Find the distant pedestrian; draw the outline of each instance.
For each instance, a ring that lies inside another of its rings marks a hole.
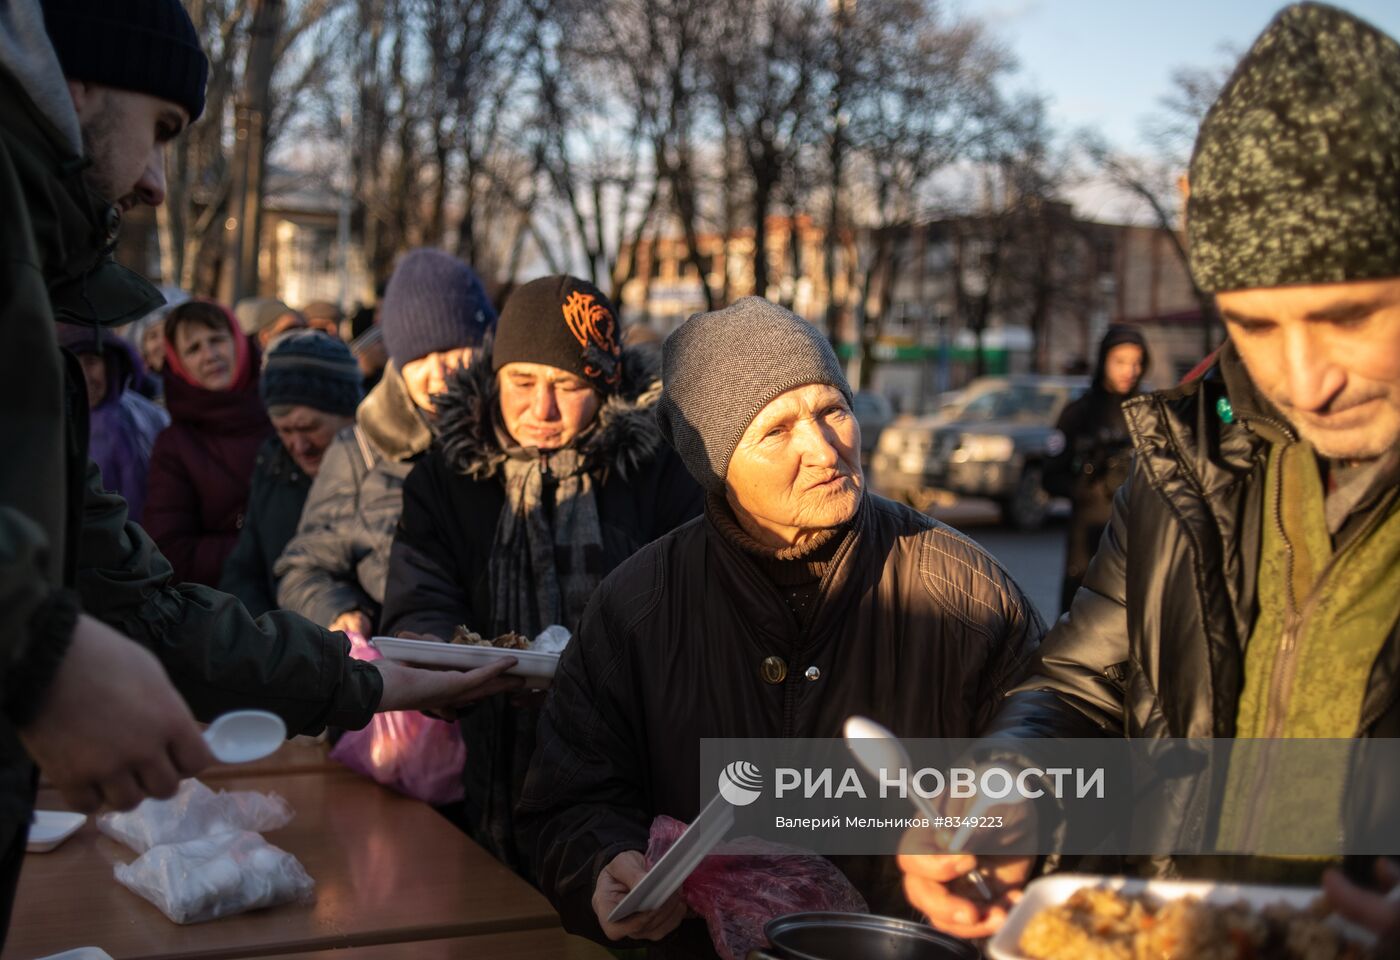
[[[255,340],[260,350],[264,352],[273,339],[291,330],[305,328],[309,325],[306,317],[283,302],[272,298],[247,298],[239,301],[233,311],[242,332]]]
[[[1090,390],[1065,407],[1056,426],[1064,445],[1046,463],[1042,483],[1049,494],[1071,498],[1073,509],[1067,541],[1059,611],[1067,611],[1112,513],[1113,496],[1128,474],[1133,449],[1121,403],[1137,395],[1150,360],[1145,339],[1136,326],[1112,325],[1101,341]]]

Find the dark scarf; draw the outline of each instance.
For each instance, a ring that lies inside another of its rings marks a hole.
[[[499,469],[507,500],[498,520],[489,563],[495,634],[516,631],[532,638],[549,625],[562,624],[574,630],[588,600],[602,576],[602,535],[592,477],[574,447],[548,452],[502,444],[508,455]]]
[[[624,350],[622,384],[602,405],[595,422],[566,449],[544,453],[515,445],[501,424],[490,345],[450,380],[447,391],[437,398],[438,443],[451,470],[478,481],[498,480],[507,498],[497,523],[489,565],[493,631],[513,631],[532,636],[556,622],[574,631],[589,597],[602,577],[604,560],[601,522],[595,493],[613,475],[626,479],[659,454],[664,445],[651,408],[659,391],[659,360],[654,351]]]

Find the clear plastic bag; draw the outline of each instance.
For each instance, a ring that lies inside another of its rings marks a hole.
[[[345,733],[330,753],[331,758],[383,785],[433,805],[440,806],[460,801],[464,796],[462,773],[466,758],[466,748],[456,725],[417,712],[403,711],[376,714],[365,728]],[[379,653],[359,633],[347,632],[352,645],[351,657],[367,661],[380,659]]]
[[[115,878],[129,889],[151,902],[176,924],[196,923],[257,909],[293,902],[310,902],[314,893],[314,883],[296,857],[274,846],[256,833],[242,831],[223,833],[194,840],[156,846],[128,865],[117,864],[114,869]]]
[[[754,838],[741,838],[719,845],[685,880],[680,894],[691,910],[705,919],[714,946],[723,960],[743,960],[750,951],[768,946],[763,927],[775,917],[798,912],[817,911],[869,913],[864,899],[832,862],[807,851]],[[652,822],[646,858],[650,868],[685,831],[686,824],[662,815]]]
[[[249,791],[215,791],[193,778],[182,781],[176,795],[166,800],[147,799],[129,812],[104,814],[98,817],[98,826],[101,831],[139,854],[143,854],[155,846],[192,840],[219,833],[242,831],[264,832],[281,828],[293,819],[294,813],[287,801],[278,794]]]

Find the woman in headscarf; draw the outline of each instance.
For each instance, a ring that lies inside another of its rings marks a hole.
[[[165,396],[172,423],[157,439],[153,453],[144,526],[173,565],[177,580],[217,586],[223,564],[235,546],[242,525],[258,448],[273,431],[258,392],[258,351],[251,339],[240,331],[231,313],[217,303],[195,300],[176,307],[167,316],[164,329],[166,351]]]

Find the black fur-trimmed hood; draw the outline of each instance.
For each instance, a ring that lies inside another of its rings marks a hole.
[[[660,352],[656,345],[643,344],[624,348],[622,355],[623,377],[616,391],[601,405],[594,425],[575,443],[589,470],[605,477],[614,470],[624,480],[654,459],[666,445],[653,410],[661,391]],[[446,392],[436,398],[438,436],[435,442],[451,472],[482,481],[494,475],[507,456],[496,434],[498,386],[493,371],[490,341],[469,366],[458,371],[449,382]]]

